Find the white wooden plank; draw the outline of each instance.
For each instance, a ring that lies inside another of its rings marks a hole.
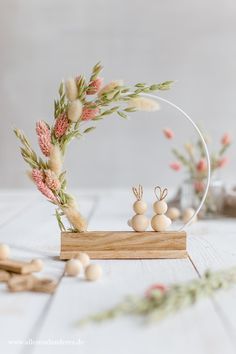
[[[6,191],[0,190],[0,227],[7,223],[12,219],[23,213],[25,209],[27,209],[36,197],[36,194],[34,193],[27,192],[27,194],[23,191],[19,191],[15,190],[11,191]]]
[[[110,322],[98,325],[91,325],[84,328],[75,328],[74,323],[85,316],[109,308],[121,300],[126,294],[141,294],[151,283],[162,282],[168,284],[187,280],[198,276],[189,259],[183,260],[107,261],[99,261],[104,270],[104,277],[97,283],[89,283],[80,279],[63,278],[38,338],[43,341],[52,338],[65,340],[69,339],[73,340],[80,339],[82,343],[77,350],[82,353],[90,354],[127,353],[150,353],[175,354],[189,352],[193,354],[211,354],[234,353],[234,349],[225,328],[212,303],[209,299],[201,301],[198,305],[180,313],[153,327],[144,327],[138,320],[121,318]],[[110,192],[101,199],[98,207],[90,223],[90,229],[103,230],[119,230],[124,229],[128,215],[132,214],[132,210],[126,200],[126,194]],[[73,353],[76,349],[72,346],[45,347],[45,353]],[[41,347],[36,345],[34,353],[41,353]]]
[[[59,246],[60,234],[54,219],[50,214],[50,205],[43,200],[38,196],[33,202],[30,208],[25,208],[23,214],[16,215],[12,218],[0,228],[0,242],[5,242],[11,245],[11,257],[28,260],[39,257],[44,259],[45,265],[45,269],[40,275],[48,277],[52,277],[59,280],[64,270],[64,262],[59,261],[58,257],[59,253]],[[18,353],[27,348],[19,344],[10,344],[9,341],[26,340],[37,331],[37,327],[43,317],[45,312],[49,306],[53,295],[32,293],[17,293],[11,294],[5,290],[5,284],[0,284],[0,344],[1,352],[10,353]],[[80,202],[84,215],[88,217],[94,206],[94,197],[82,197]],[[27,192],[24,197],[27,198]]]
[[[235,219],[225,219],[208,221],[198,223],[195,225],[189,238],[189,253],[199,273],[202,274],[206,269],[217,270],[226,268],[236,266],[236,224]],[[226,291],[218,292],[214,297],[214,304],[217,312],[222,321],[233,344],[236,351],[236,309],[235,305],[236,289],[234,286],[232,289]]]

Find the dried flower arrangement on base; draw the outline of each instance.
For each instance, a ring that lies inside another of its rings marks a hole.
[[[60,85],[59,90],[59,98],[54,103],[54,121],[52,125],[42,120],[36,123],[36,132],[40,149],[44,157],[38,156],[31,146],[30,142],[21,130],[15,129],[15,134],[22,144],[21,151],[22,157],[30,167],[28,174],[38,189],[56,208],[55,214],[61,231],[61,259],[71,258],[80,251],[86,251],[91,258],[178,258],[186,255],[186,232],[164,232],[160,233],[150,232],[88,232],[86,219],[81,215],[74,197],[66,191],[66,173],[63,169],[63,160],[69,143],[75,138],[79,138],[95,129],[94,123],[114,113],[123,118],[127,118],[127,114],[138,110],[143,111],[154,111],[160,109],[157,101],[141,96],[145,93],[151,93],[158,90],[168,90],[173,81],[167,81],[159,84],[147,85],[143,83],[138,83],[132,88],[125,86],[121,80],[111,82],[103,87],[103,79],[99,76],[102,68],[99,62],[93,68],[89,81],[82,75],[70,79]],[[154,215],[152,222],[152,226],[155,231],[164,231],[171,222],[167,215]],[[138,205],[135,209],[136,215],[135,224],[139,231],[145,231],[148,225],[146,217],[138,212]],[[163,214],[167,209],[160,195],[159,201],[155,203],[154,211],[156,212],[157,204],[162,204]],[[162,228],[158,227],[157,219],[162,219]],[[70,224],[66,227],[63,219],[67,219]],[[145,205],[138,199],[139,208]]]

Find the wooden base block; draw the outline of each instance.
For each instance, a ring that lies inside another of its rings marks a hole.
[[[61,234],[61,248],[60,259],[71,259],[79,252],[86,252],[93,259],[147,259],[170,258],[183,258],[187,257],[186,244],[186,232],[182,231],[180,232],[176,231],[156,232],[149,231],[145,232],[123,231],[92,231],[90,232],[79,233],[63,232]]]

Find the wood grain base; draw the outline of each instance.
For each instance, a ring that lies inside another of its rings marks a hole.
[[[93,231],[89,232],[79,233],[61,232],[61,248],[60,259],[71,259],[79,252],[86,252],[93,259],[147,259],[170,258],[183,258],[187,257],[186,242],[186,232],[182,231],[152,232],[153,231],[141,232],[136,232],[132,231],[128,232],[124,231]]]

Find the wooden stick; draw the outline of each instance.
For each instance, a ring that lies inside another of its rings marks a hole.
[[[10,280],[11,275],[10,273],[4,270],[0,270],[0,282],[8,282],[9,278]]]
[[[32,263],[30,263],[18,261],[8,259],[6,260],[0,260],[0,269],[15,273],[22,274],[29,274],[33,272],[37,272],[38,270],[36,266]]]

